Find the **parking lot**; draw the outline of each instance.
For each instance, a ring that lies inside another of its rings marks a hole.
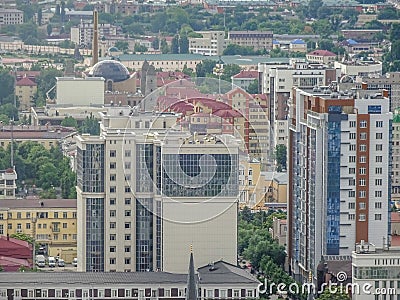
[[[39,268],[38,269],[45,272],[75,272],[77,271],[77,267],[72,266],[72,264],[65,264],[65,267],[58,267],[56,264],[56,267],[49,267],[46,265],[45,267]]]

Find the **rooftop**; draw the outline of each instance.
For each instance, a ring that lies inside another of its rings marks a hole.
[[[23,78],[16,82],[16,86],[37,86],[37,84],[27,77],[23,77]]]
[[[326,50],[315,50],[313,51],[308,53],[307,55],[322,56],[332,56],[336,57],[336,54],[330,51]]]
[[[18,208],[26,209],[39,208],[43,209],[54,208],[77,208],[77,199],[43,199],[35,198],[31,197],[31,198],[20,199],[14,200],[16,199],[5,199],[0,201],[0,210],[2,209],[9,208],[13,209]]]

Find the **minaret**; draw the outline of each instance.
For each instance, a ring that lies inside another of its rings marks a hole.
[[[194,260],[193,255],[192,244],[190,247],[190,254],[189,269],[187,283],[186,300],[197,300],[197,289],[195,275]]]
[[[99,50],[98,49],[98,14],[97,10],[94,10],[93,13],[93,32],[92,51],[92,66],[94,66],[98,61]]]

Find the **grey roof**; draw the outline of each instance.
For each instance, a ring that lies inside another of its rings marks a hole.
[[[5,286],[9,286],[13,284],[16,286],[20,283],[24,286],[30,286],[33,284],[36,286],[42,286],[63,287],[69,285],[78,285],[85,286],[90,285],[119,284],[123,285],[130,284],[181,284],[186,285],[187,274],[175,274],[163,272],[97,272],[36,272],[0,272],[0,287]]]
[[[288,182],[288,173],[284,172],[261,172],[261,175],[265,177],[266,180],[274,180],[279,183],[284,184]]]
[[[200,284],[212,284],[217,283],[224,284],[222,283],[248,284],[252,284],[259,285],[260,282],[251,274],[246,270],[234,265],[227,263],[223,261],[219,261],[211,265],[205,266],[198,269],[199,276],[200,280]]]
[[[47,209],[52,208],[77,208],[77,199],[41,199],[35,198],[37,199],[16,199],[18,200],[12,199],[5,199],[0,201],[0,209],[5,208],[20,208],[24,209],[39,208]],[[40,204],[43,203],[43,206]]]

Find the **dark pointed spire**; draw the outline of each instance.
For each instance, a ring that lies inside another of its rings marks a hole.
[[[187,284],[186,296],[186,300],[197,300],[197,289],[195,275],[194,260],[193,255],[192,246],[190,246],[190,253],[189,268]]]

